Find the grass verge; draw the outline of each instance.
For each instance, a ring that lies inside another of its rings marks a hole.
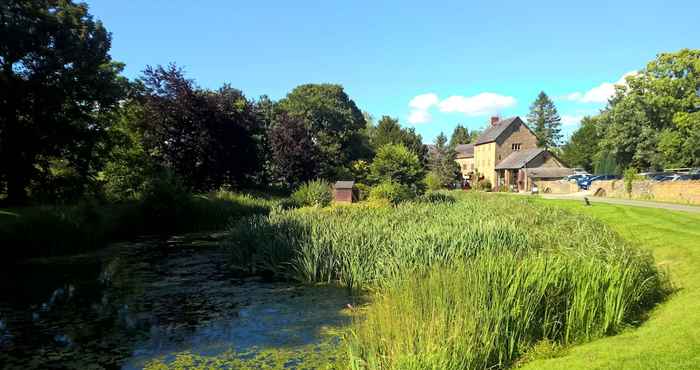
[[[525,365],[524,369],[696,369],[700,363],[700,268],[700,215],[659,209],[597,203],[587,207],[579,201],[551,200],[536,200],[540,202],[600,220],[632,243],[650,249],[658,264],[669,269],[673,283],[678,289],[671,298],[652,311],[648,319],[640,327],[616,335],[573,347],[557,358],[535,360]]]

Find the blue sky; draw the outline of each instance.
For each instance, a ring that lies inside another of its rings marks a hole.
[[[131,78],[138,76],[145,66],[177,62],[201,87],[214,88],[228,82],[253,99],[264,93],[277,100],[301,83],[341,83],[359,108],[377,117],[388,115],[399,118],[402,125],[415,128],[428,143],[441,131],[449,134],[459,122],[473,129],[483,127],[491,114],[525,116],[532,101],[541,89],[553,97],[565,124],[565,132],[571,132],[583,115],[596,113],[616,82],[625,74],[640,69],[658,53],[700,47],[700,1],[660,1],[419,1],[199,1],[161,0],[141,1],[87,0],[92,12],[113,34],[112,58],[126,63],[125,74]]]

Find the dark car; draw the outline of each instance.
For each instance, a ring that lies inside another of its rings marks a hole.
[[[580,189],[583,190],[588,190],[593,182],[597,181],[610,180],[620,179],[620,176],[616,175],[609,174],[607,175],[599,175],[581,179],[577,183]]]

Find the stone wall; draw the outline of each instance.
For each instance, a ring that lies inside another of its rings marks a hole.
[[[700,205],[700,181],[672,181],[658,182],[656,181],[633,181],[631,199],[640,200],[649,200]],[[628,195],[625,190],[624,180],[612,180],[610,181],[594,181],[591,187],[594,195],[603,196],[629,199]]]
[[[536,184],[540,193],[557,194],[566,194],[578,192],[578,187],[576,183],[560,181],[547,181],[541,180],[539,181],[535,181],[535,185]]]

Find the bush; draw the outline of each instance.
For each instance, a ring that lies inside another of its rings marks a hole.
[[[330,184],[324,180],[314,180],[302,184],[292,195],[292,199],[300,206],[325,207],[330,205],[333,197]]]
[[[429,191],[435,191],[439,190],[443,188],[441,180],[439,176],[439,175],[432,171],[430,171],[426,176],[424,180],[426,186]]]
[[[453,203],[457,200],[452,196],[443,192],[429,192],[424,194],[418,198],[419,201],[427,203]]]
[[[638,178],[638,174],[635,168],[629,168],[628,169],[624,171],[624,178],[625,190],[629,197],[631,198],[632,193],[633,181],[637,180]]]
[[[492,190],[492,186],[491,182],[487,179],[482,179],[477,181],[475,189],[477,190],[486,191],[490,191]]]
[[[358,201],[363,201],[368,199],[371,190],[370,186],[367,185],[362,183],[357,183],[356,182],[355,187],[357,189],[358,195]]]
[[[369,199],[372,200],[387,200],[393,204],[397,204],[412,199],[414,195],[409,187],[393,181],[385,181],[373,187],[370,192]]]
[[[417,155],[409,150],[404,146],[400,144],[388,144],[383,146],[378,150],[374,160],[370,166],[371,176],[374,181],[378,183],[388,181],[396,182],[403,185],[423,188],[422,182],[424,175],[423,165]]]

